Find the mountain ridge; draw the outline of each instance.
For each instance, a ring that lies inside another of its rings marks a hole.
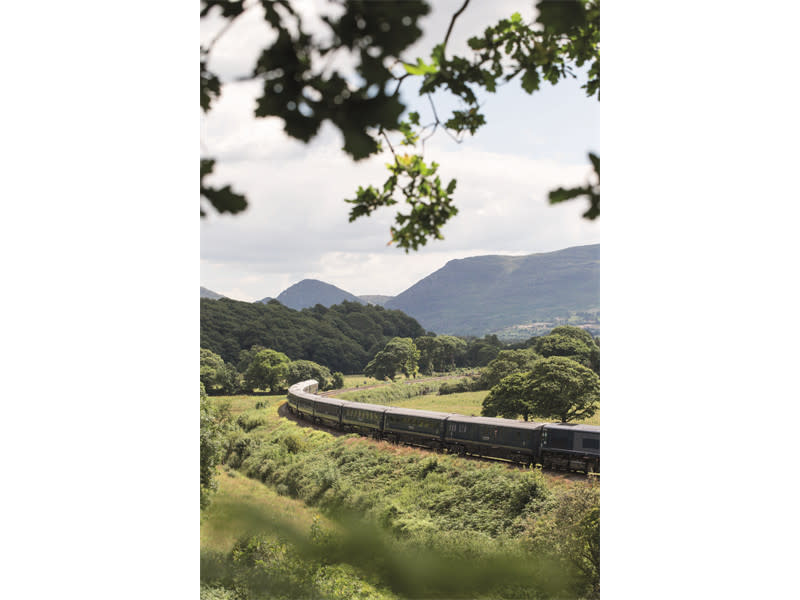
[[[453,259],[385,304],[386,308],[400,310],[413,317],[425,327],[440,334],[479,335],[498,332],[511,327],[528,326],[540,321],[567,320],[575,313],[599,313],[599,243],[562,249],[557,251],[520,256],[490,255]]]

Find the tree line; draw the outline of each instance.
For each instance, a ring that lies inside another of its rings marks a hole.
[[[556,327],[548,335],[533,337],[521,343],[505,345],[493,334],[478,338],[463,338],[447,335],[393,336],[381,346],[374,333],[365,333],[376,324],[374,317],[390,314],[382,331],[392,331],[391,324],[398,323],[410,330],[423,330],[416,321],[400,312],[348,302],[327,309],[319,305],[312,309],[294,311],[274,302],[255,310],[283,316],[299,313],[302,325],[308,319],[329,324],[342,323],[363,342],[368,341],[372,350],[357,354],[363,362],[351,364],[351,372],[360,372],[380,380],[393,380],[400,375],[408,378],[467,367],[482,367],[480,374],[454,384],[442,384],[440,394],[480,390],[490,390],[482,406],[482,415],[489,416],[556,419],[565,422],[592,417],[599,406],[600,341],[582,328],[567,326]],[[294,383],[312,378],[318,380],[320,389],[337,389],[343,386],[343,374],[329,363],[313,361],[296,354],[294,360],[285,352],[254,343],[250,348],[239,350],[234,363],[208,348],[200,348],[200,380],[208,392],[230,394],[260,390],[282,392]],[[259,321],[266,331],[274,330],[283,332],[282,341],[308,334],[305,327],[292,330],[292,319],[275,324]],[[247,303],[228,301],[234,310]],[[203,303],[210,308],[220,302],[210,300]],[[220,315],[212,312],[213,319]]]

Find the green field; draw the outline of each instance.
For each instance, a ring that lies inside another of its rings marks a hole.
[[[201,600],[236,600],[240,597],[366,599],[437,597],[523,598],[594,597],[598,589],[598,557],[592,553],[599,535],[599,489],[596,482],[532,468],[521,469],[496,461],[478,461],[348,434],[337,436],[279,416],[287,398],[283,394],[212,397],[216,406],[226,406],[233,422],[224,442],[224,465],[217,469],[217,488],[208,507],[201,512]],[[391,405],[477,415],[486,391],[441,396],[432,394],[394,400]]]
[[[446,395],[431,394],[423,395],[391,402],[391,405],[397,407],[417,409],[459,414],[471,416],[480,416],[483,401],[488,394],[488,389],[479,391],[459,393]],[[576,421],[577,423],[600,426],[600,413],[599,409],[592,417],[587,419]],[[349,400],[357,400],[359,392],[349,392],[342,397]],[[380,403],[379,399],[373,397],[368,401]]]

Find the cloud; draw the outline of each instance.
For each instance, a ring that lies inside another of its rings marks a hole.
[[[391,156],[379,156],[355,163],[342,152],[342,133],[326,122],[309,145],[286,137],[281,119],[253,119],[252,113],[259,90],[258,82],[226,84],[222,97],[203,121],[203,153],[219,159],[210,183],[228,184],[248,197],[251,206],[239,216],[211,215],[201,223],[201,285],[238,299],[251,300],[277,295],[286,287],[306,277],[321,279],[357,294],[397,294],[452,259],[493,253],[528,254],[599,241],[599,223],[580,218],[587,204],[582,199],[551,207],[546,194],[555,187],[584,184],[589,174],[583,138],[574,142],[580,161],[535,158],[527,148],[536,143],[537,125],[527,103],[503,101],[502,110],[485,127],[505,132],[480,143],[476,137],[458,146],[440,132],[425,147],[425,160],[439,162],[442,180],[458,179],[455,197],[459,212],[444,228],[445,241],[432,241],[420,251],[408,254],[387,244],[397,206],[381,209],[371,216],[348,223],[349,206],[343,200],[354,196],[359,185],[382,185],[388,175],[385,166]],[[533,16],[533,3],[507,1],[469,6],[456,23],[448,47],[448,53],[466,53],[466,39],[483,31],[486,25],[519,10],[527,20]],[[231,75],[249,60],[245,50],[264,46],[255,9],[236,23],[213,51],[219,67]],[[427,56],[434,43],[442,41],[453,13],[462,5],[461,0],[434,3],[434,12],[421,23],[426,36],[409,51],[409,56]],[[306,0],[299,8],[311,12],[320,0]],[[542,111],[551,121],[555,115]]]

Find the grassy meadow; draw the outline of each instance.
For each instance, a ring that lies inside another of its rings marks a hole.
[[[599,487],[595,481],[561,478],[540,470],[474,460],[374,440],[355,435],[336,435],[299,424],[278,412],[287,399],[284,394],[216,396],[213,403],[227,408],[231,424],[224,443],[224,461],[217,471],[217,489],[208,508],[201,513],[201,599],[297,598],[374,599],[409,598],[529,598],[596,597],[599,590]],[[390,398],[391,405],[477,415],[486,391],[439,396],[435,392],[409,397]],[[346,394],[368,394],[366,390]]]
[[[434,392],[397,399],[391,397],[386,391],[394,386],[387,386],[386,388],[374,390],[353,391],[340,394],[334,394],[335,397],[353,401],[360,401],[378,404],[390,404],[395,407],[409,408],[459,414],[471,416],[480,416],[483,401],[488,394],[488,390],[484,390],[443,395]],[[590,425],[600,425],[600,409],[592,417],[574,422]]]

